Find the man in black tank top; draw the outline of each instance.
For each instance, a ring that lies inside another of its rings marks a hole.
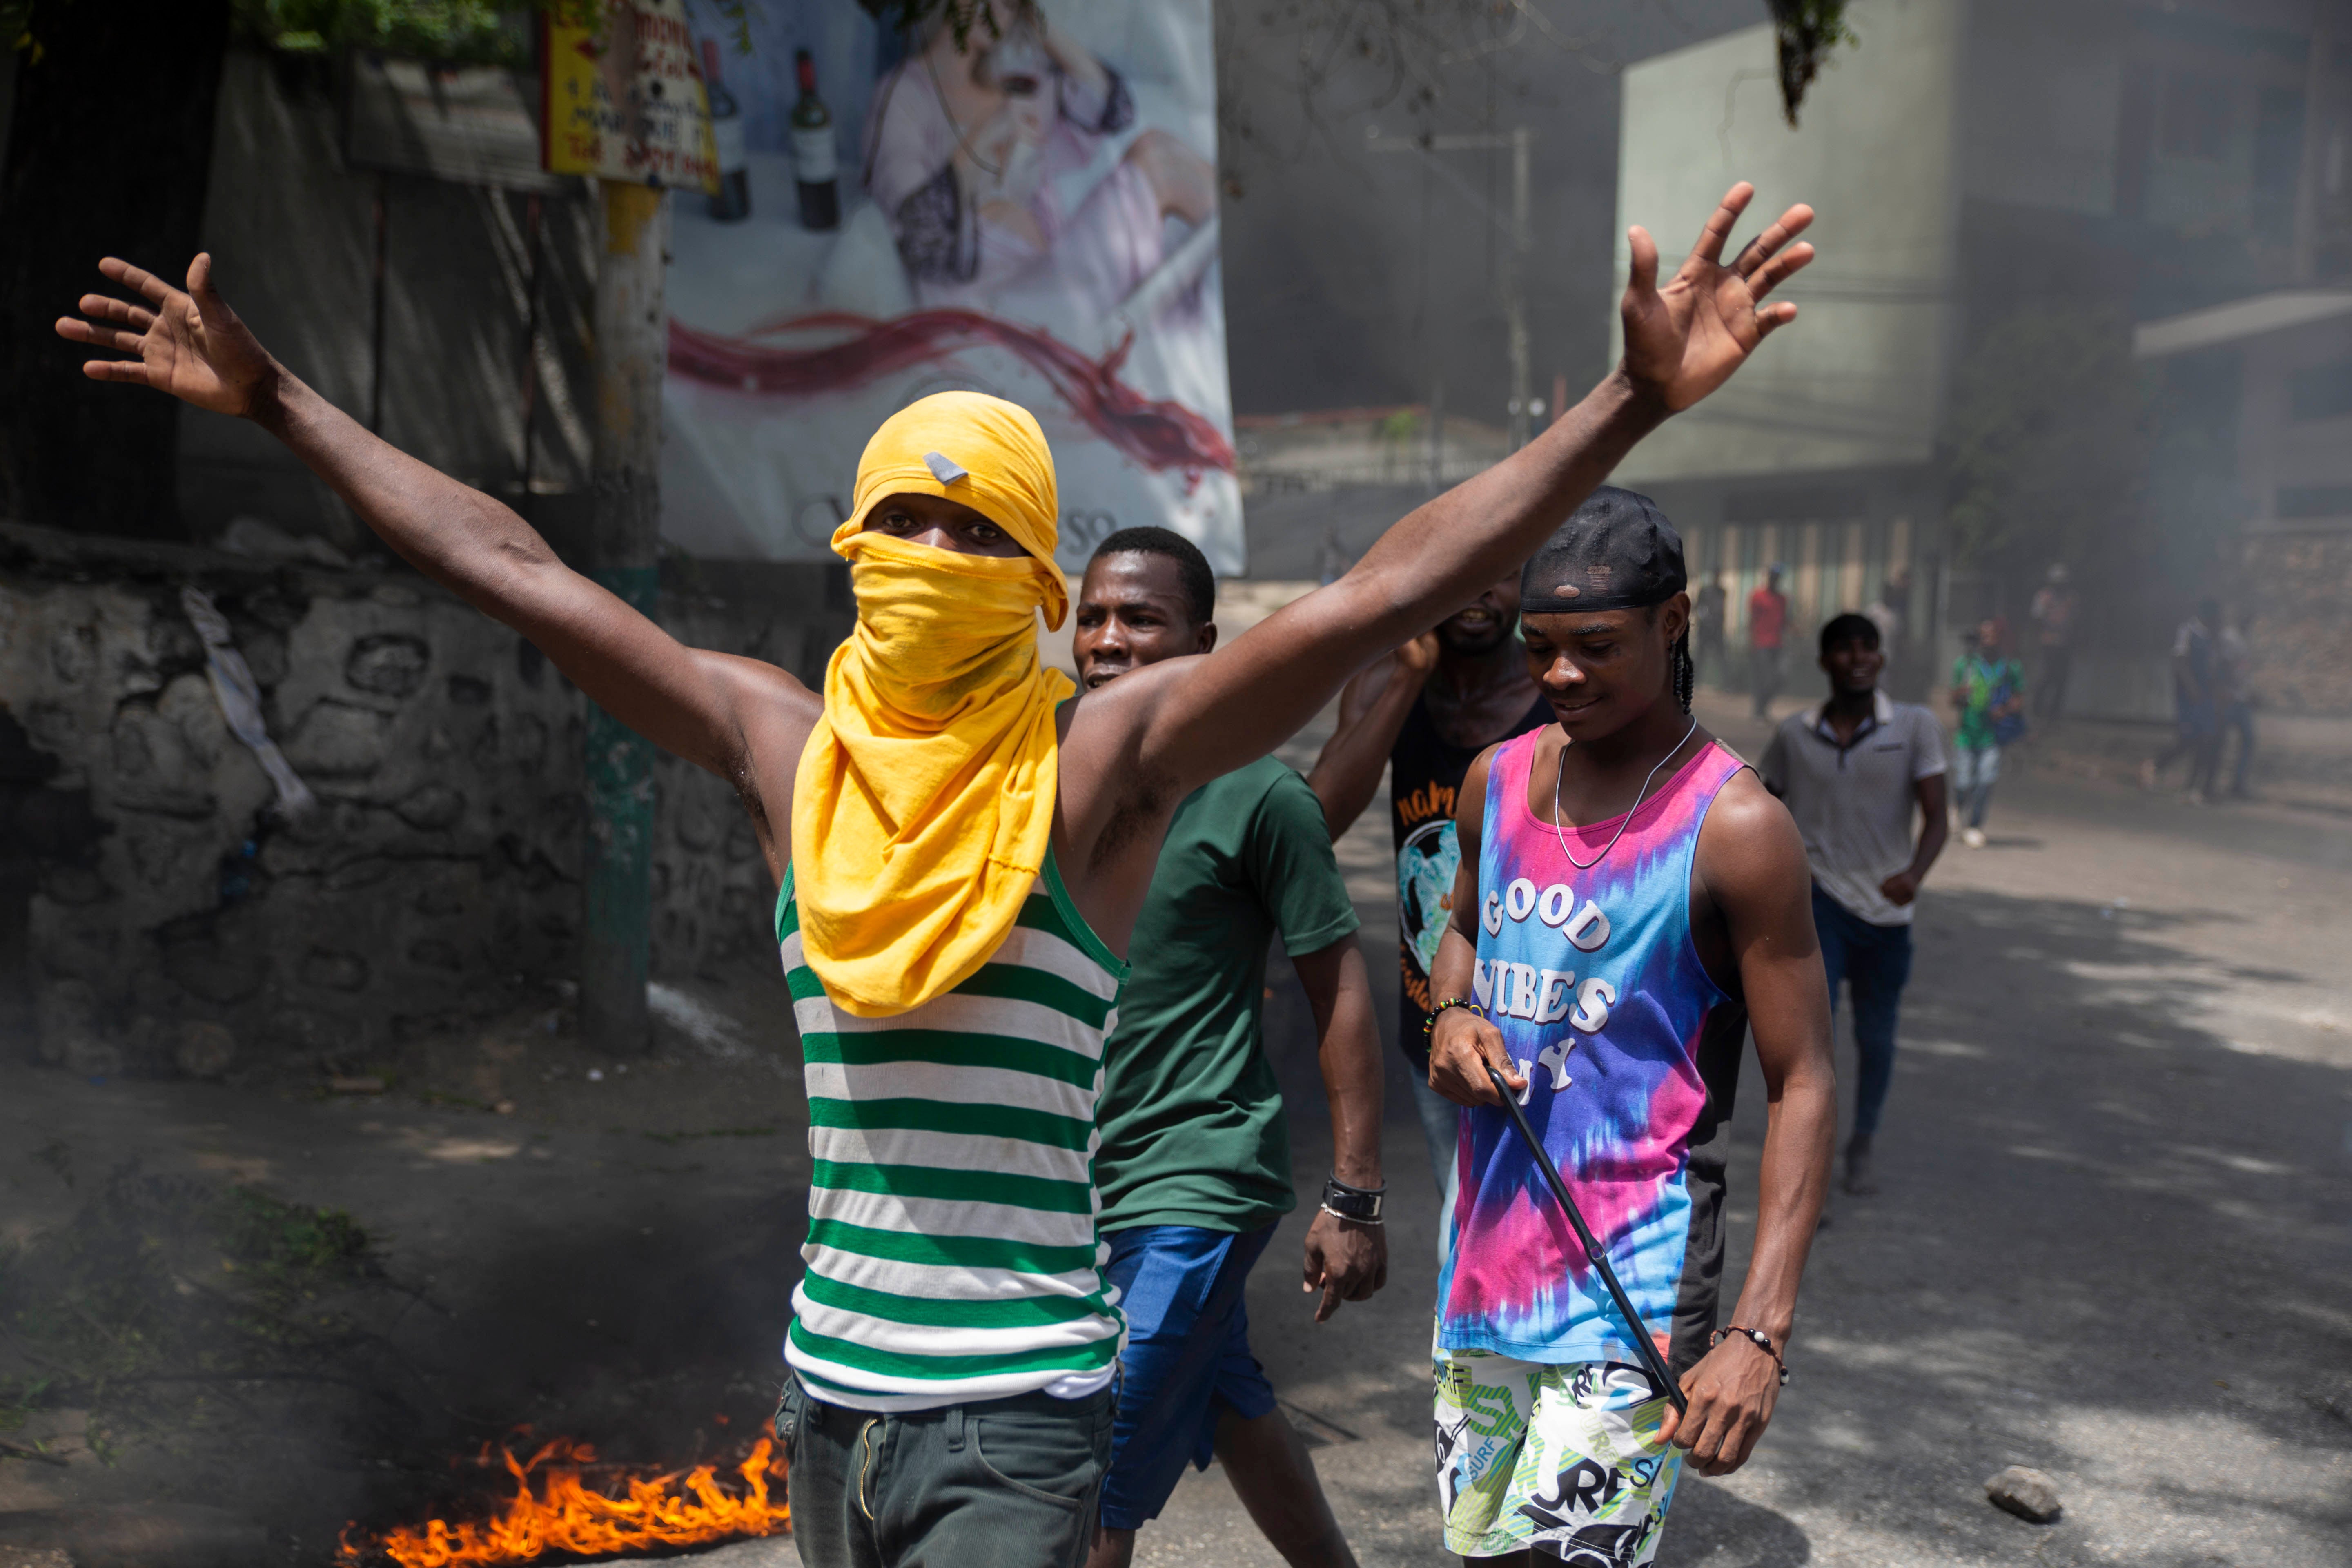
[[[1470,764],[1486,747],[1549,723],[1554,718],[1512,642],[1520,604],[1517,575],[1495,585],[1436,628],[1360,670],[1342,691],[1339,723],[1309,777],[1335,840],[1359,817],[1377,792],[1383,765],[1388,766],[1399,893],[1401,995],[1398,1040],[1407,1058],[1434,1178],[1443,1194],[1454,1172],[1456,1108],[1427,1089],[1429,971],[1443,930],[1459,858],[1454,827],[1455,795]]]

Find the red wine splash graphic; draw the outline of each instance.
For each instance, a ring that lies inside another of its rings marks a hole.
[[[832,311],[763,321],[738,338],[670,322],[668,368],[672,374],[708,384],[761,395],[800,396],[841,390],[979,344],[994,344],[1015,354],[1041,373],[1070,407],[1098,436],[1140,464],[1154,469],[1184,468],[1192,479],[1204,468],[1233,471],[1235,458],[1230,442],[1206,418],[1173,401],[1149,401],[1117,375],[1134,341],[1131,333],[1099,361],[1091,360],[1048,332],[964,309],[930,309],[885,320]],[[819,348],[787,348],[759,341],[777,332],[841,331],[849,335]]]

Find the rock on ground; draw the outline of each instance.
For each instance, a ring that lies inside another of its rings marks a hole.
[[[2035,1524],[2048,1523],[2057,1519],[2062,1510],[2059,1494],[2053,1479],[2039,1470],[2021,1466],[2011,1466],[1984,1482],[1988,1498],[1995,1506]]]

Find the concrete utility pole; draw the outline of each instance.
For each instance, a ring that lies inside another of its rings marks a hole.
[[[2305,92],[2305,134],[2292,222],[2293,277],[2297,283],[2313,282],[2316,272],[2319,209],[2326,184],[2341,176],[2342,147],[2337,141],[2332,157],[2337,167],[2330,171],[2330,142],[2343,133],[2330,125],[2323,108],[2327,102],[2327,68],[2333,64],[2340,69],[2343,25],[2327,5],[2313,6],[2314,29],[2307,48],[2307,77]]]
[[[1443,382],[1433,384],[1430,406],[1430,423],[1428,446],[1429,488],[1433,497],[1444,489],[1444,398]]]
[[[1530,199],[1532,129],[1518,127],[1507,133],[1435,134],[1419,138],[1382,138],[1375,128],[1367,127],[1367,149],[1373,153],[1415,153],[1426,158],[1430,166],[1482,211],[1493,224],[1507,229],[1509,241],[1498,291],[1506,318],[1510,374],[1509,444],[1515,451],[1529,439],[1531,420],[1539,406],[1531,401],[1530,371],[1531,344],[1526,308],[1526,273],[1531,244]],[[1507,147],[1512,153],[1512,207],[1507,221],[1475,189],[1434,156],[1437,153],[1499,150]]]
[[[593,520],[586,571],[594,580],[649,616],[657,607],[660,507],[661,385],[667,354],[663,293],[668,215],[665,192],[644,184],[605,179],[602,184],[606,237],[595,284],[593,321],[596,411],[592,454]],[[641,1053],[650,1041],[647,1005],[653,801],[652,746],[593,704],[588,712],[584,775],[587,817],[583,860],[584,912],[580,1002],[580,1037],[590,1049],[607,1054]]]
[[[1513,203],[1510,258],[1506,267],[1506,307],[1508,328],[1511,382],[1509,443],[1514,451],[1528,441],[1534,405],[1531,402],[1530,372],[1530,335],[1527,320],[1525,275],[1531,248],[1531,227],[1529,219],[1531,131],[1521,126],[1511,132]]]

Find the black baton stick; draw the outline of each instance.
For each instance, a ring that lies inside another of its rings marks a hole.
[[[1531,1129],[1506,1080],[1491,1062],[1485,1062],[1486,1068],[1514,1126],[1534,1157],[1546,1182],[1575,1229],[1589,1261],[1596,1268],[1625,1323],[1633,1331],[1633,1337],[1650,1375],[1666,1391],[1666,1395],[1679,1415],[1687,1415],[1686,1399],[1615,1275],[1604,1251],[1591,1230],[1550,1157]]]

